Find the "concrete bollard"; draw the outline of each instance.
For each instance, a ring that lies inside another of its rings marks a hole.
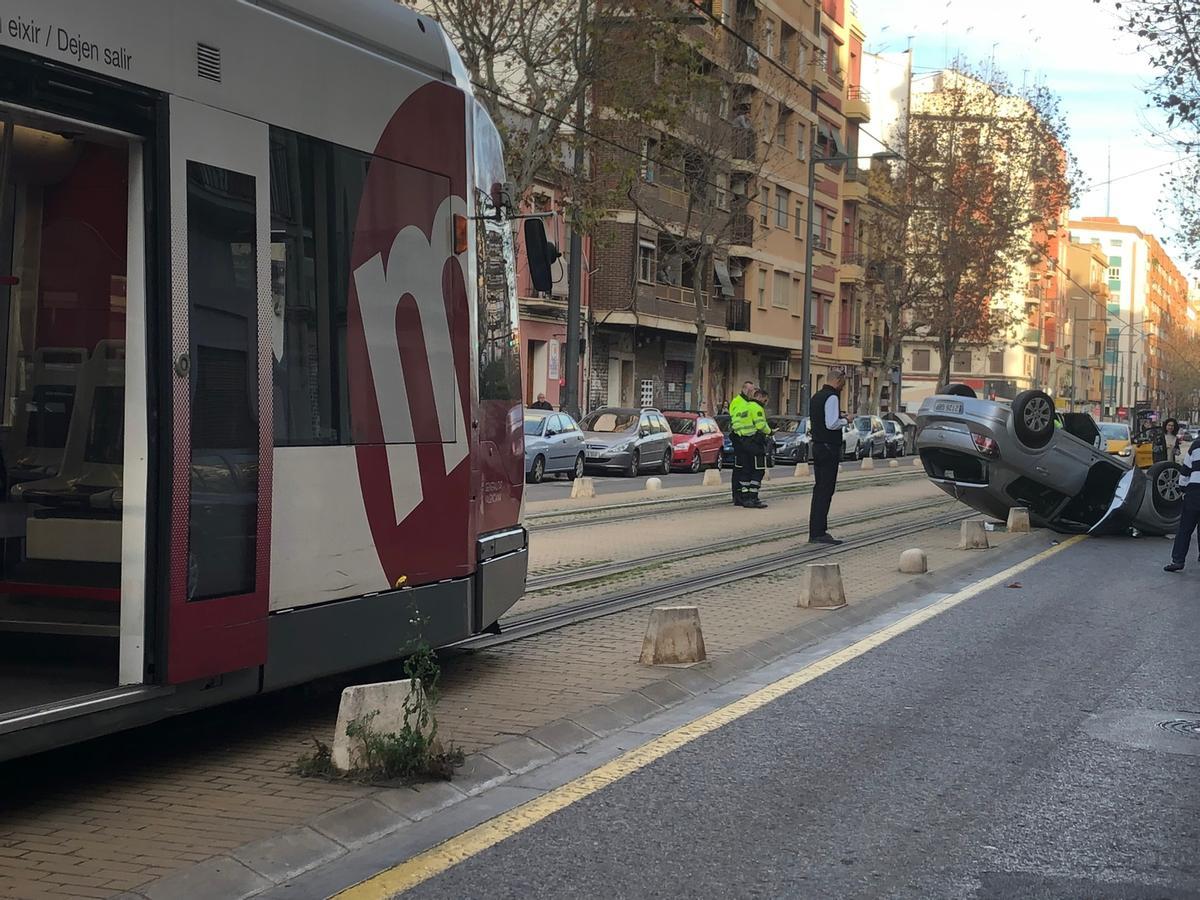
[[[353,722],[370,718],[369,728],[379,734],[400,733],[404,724],[404,705],[412,693],[421,691],[420,681],[404,680],[349,686],[344,689],[341,697],[332,745],[332,762],[339,771],[349,771],[362,765],[360,742],[346,736],[347,727]]]
[[[658,491],[662,489],[662,479],[658,477],[649,477],[645,483],[645,491]]]
[[[809,477],[810,473],[809,467],[806,463],[796,464],[793,477],[802,479]]]
[[[641,648],[640,662],[645,665],[685,664],[703,661],[707,657],[700,622],[698,606],[670,606],[653,608]]]
[[[1010,508],[1007,523],[1007,529],[1009,533],[1030,533],[1031,529],[1031,524],[1029,512],[1027,508],[1020,507]]]
[[[875,460],[869,456],[862,459],[860,468],[864,471],[875,469]]]
[[[900,464],[897,459],[892,459],[888,461],[888,466],[891,468],[898,468]]]
[[[570,499],[580,499],[593,498],[596,496],[596,492],[593,478],[589,477],[575,478],[572,484]]]
[[[836,609],[845,606],[846,602],[839,564],[811,564],[804,567],[801,578],[801,587],[797,605],[803,608]]]
[[[913,459],[913,466],[917,468],[923,468],[923,463],[919,456]]]
[[[706,470],[703,477],[703,486],[718,486],[722,484],[722,478],[720,470],[714,468]]]
[[[900,572],[904,574],[925,574],[928,570],[928,564],[926,552],[918,548],[913,548],[903,551],[900,556],[899,567]]]
[[[771,480],[770,477],[770,468],[764,468],[762,476],[762,482],[765,483]]]
[[[967,550],[988,549],[989,545],[985,524],[982,520],[970,520],[962,522],[961,527],[959,549]]]

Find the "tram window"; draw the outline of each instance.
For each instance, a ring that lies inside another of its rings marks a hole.
[[[270,141],[272,241],[271,253],[276,333],[274,368],[275,390],[275,440],[277,447],[351,443],[346,356],[346,338],[350,257],[359,205],[371,156],[272,126]]]
[[[247,593],[255,588],[258,498],[257,473],[259,458],[257,395],[257,313],[255,183],[251,176],[189,161],[187,171],[188,195],[188,248],[191,355],[191,473],[189,515],[190,531],[188,597],[193,600]]]
[[[49,449],[65,447],[70,419],[74,401],[74,390],[52,385],[37,385],[28,404],[29,419],[26,434],[26,446],[33,448],[45,448]],[[115,462],[120,463],[122,459],[118,458]]]
[[[87,439],[83,458],[88,462],[115,465],[121,465],[123,460],[124,420],[125,407],[123,386],[103,386],[95,389]]]

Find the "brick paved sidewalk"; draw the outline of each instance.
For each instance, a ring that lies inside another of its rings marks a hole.
[[[367,787],[299,778],[291,769],[312,736],[330,739],[341,681],[316,689],[299,689],[197,714],[0,767],[0,897],[27,900],[42,897],[102,897],[142,886],[168,873],[315,818],[372,793]],[[636,662],[647,611],[641,609],[602,618],[483,652],[447,657],[440,715],[442,733],[472,753],[604,703],[627,702],[648,712],[672,701],[679,689],[662,681],[664,671],[641,666]],[[808,622],[815,627],[829,614],[795,607],[793,575],[782,572],[688,597],[699,605],[713,669],[740,649]],[[913,537],[840,555],[851,604],[900,588],[908,579],[895,572],[895,558]],[[921,535],[934,571],[967,559],[987,560],[988,553],[969,555],[955,549],[956,531],[942,530]],[[354,682],[398,677],[394,666],[354,674]],[[906,485],[880,492],[879,502],[893,503],[892,489],[907,493]],[[1009,538],[996,533],[997,546]]]

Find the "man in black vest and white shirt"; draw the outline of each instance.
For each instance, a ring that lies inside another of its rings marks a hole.
[[[845,372],[839,369],[831,369],[828,374],[826,384],[812,396],[809,408],[809,417],[811,432],[811,455],[815,484],[811,499],[809,526],[809,543],[834,545],[843,543],[828,533],[828,517],[830,506],[836,487],[839,465],[843,450],[843,430],[847,423],[841,412],[839,393],[846,381]]]

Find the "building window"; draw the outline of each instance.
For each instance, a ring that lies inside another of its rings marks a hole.
[[[777,227],[784,228],[788,228],[788,219],[790,204],[790,191],[777,186],[776,191],[776,223]]]
[[[648,378],[640,381],[640,405],[643,407],[652,407],[654,404],[654,382]]]
[[[638,280],[645,283],[653,283],[656,272],[657,252],[656,245],[650,241],[640,241],[638,253]]]
[[[792,301],[789,307],[793,315],[799,316],[803,293],[803,282],[798,278],[794,278],[792,284],[792,293],[791,295]]]
[[[1123,247],[1123,240],[1119,239],[1115,239],[1110,241],[1110,245],[1113,247]]]
[[[770,196],[769,188],[761,187],[759,196],[760,210],[759,221],[761,225],[766,226],[769,222]]]
[[[796,149],[797,159],[802,160],[807,159],[806,150],[806,138],[809,128],[803,121],[796,127]]]
[[[714,178],[715,186],[715,204],[718,209],[725,211],[729,210],[729,185],[730,179],[728,173],[720,173]]]
[[[952,357],[952,371],[959,372],[971,372],[973,364],[973,356],[971,351],[956,351]]]
[[[727,85],[720,88],[719,115],[722,120],[729,120],[731,109],[731,88]]]
[[[928,372],[931,368],[931,351],[927,349],[914,349],[912,356],[912,367],[914,372]]]
[[[767,20],[764,26],[764,51],[768,57],[775,57],[775,33],[774,24],[771,20]]]
[[[759,269],[758,290],[758,298],[757,303],[759,309],[766,309],[766,297],[768,273],[766,269]]]
[[[1119,263],[1109,266],[1108,273],[1108,278],[1118,280],[1121,278],[1121,268]]]
[[[789,127],[792,114],[790,110],[782,104],[780,104],[777,121],[777,127],[775,139],[777,144],[782,147],[788,147],[788,142]]]
[[[1003,351],[994,351],[989,354],[989,374],[1002,374],[1004,369],[1004,355]]]
[[[796,237],[802,239],[803,235],[802,225],[803,221],[802,212],[802,204],[796,203],[794,211],[794,233]]]
[[[658,146],[658,142],[651,138],[643,138],[641,144],[641,175],[644,181],[651,183],[655,182],[655,169]]]
[[[774,288],[772,296],[772,306],[776,308],[786,309],[790,309],[790,297],[791,277],[789,273],[776,270],[774,273]]]

